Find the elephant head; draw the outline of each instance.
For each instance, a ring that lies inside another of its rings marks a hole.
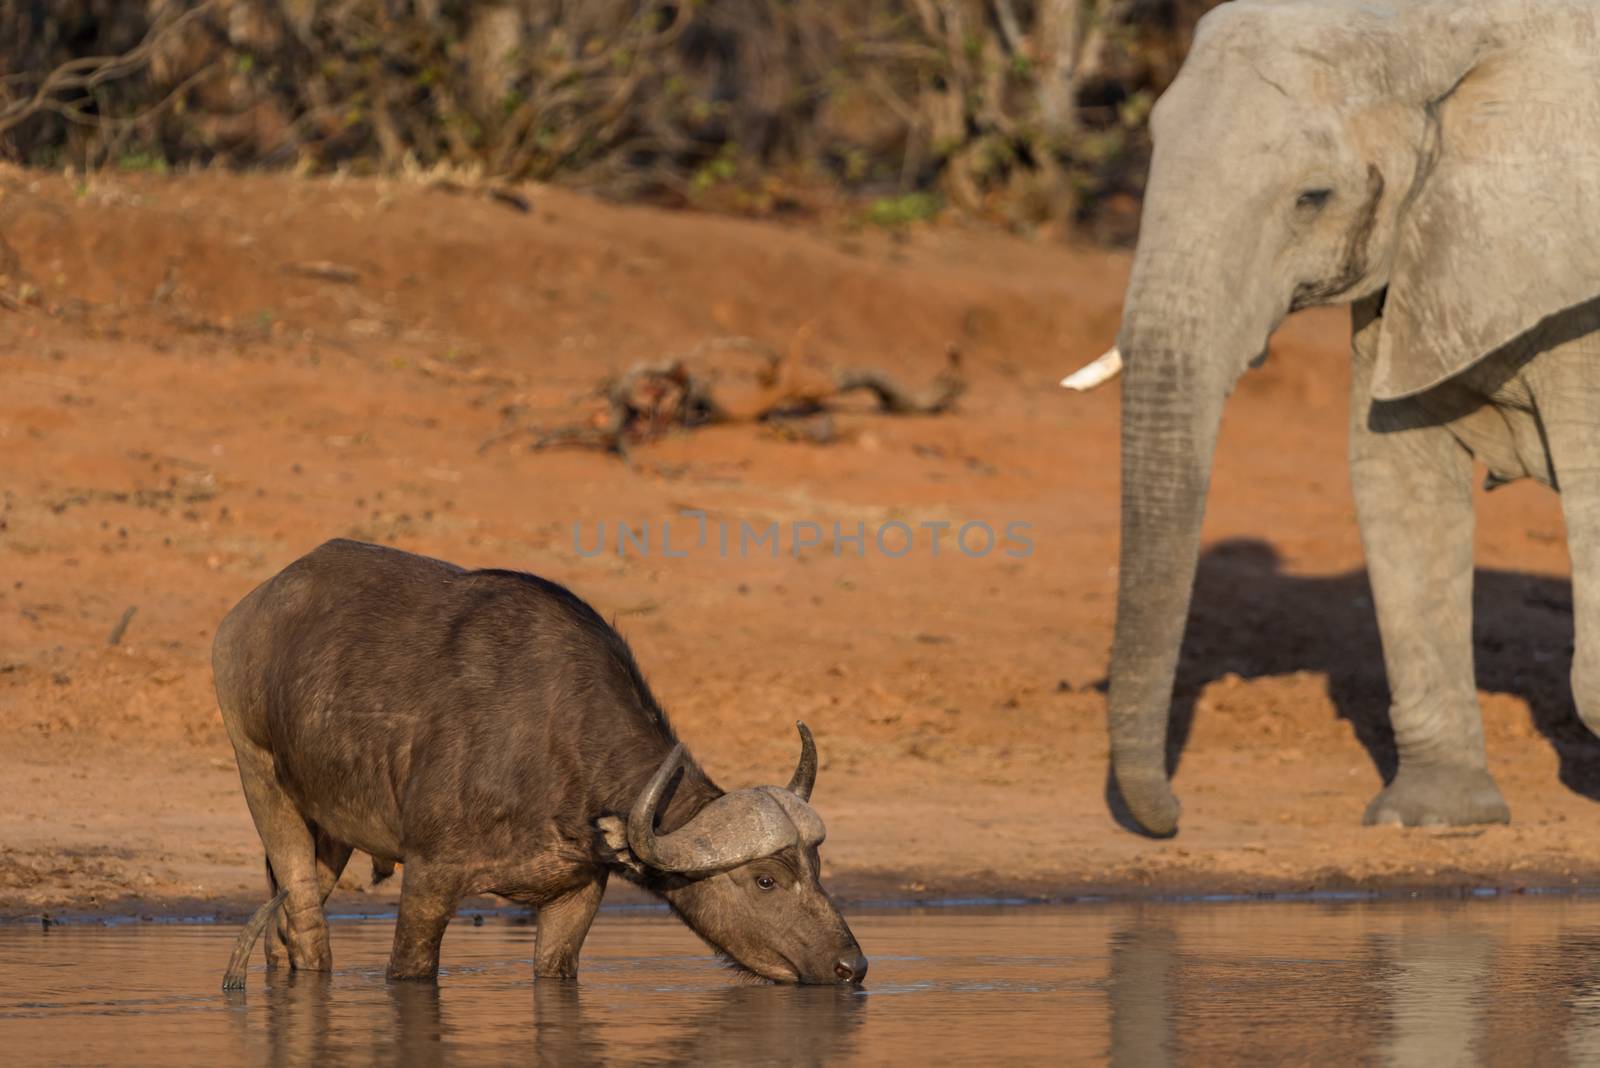
[[[1108,702],[1112,766],[1121,795],[1138,824],[1154,835],[1174,834],[1179,816],[1166,765],[1167,716],[1194,574],[1213,452],[1226,396],[1287,313],[1298,308],[1383,294],[1383,322],[1372,395],[1383,400],[1425,391],[1560,311],[1600,293],[1600,9],[1576,0],[1430,0],[1358,3],[1333,0],[1234,0],[1205,15],[1183,68],[1152,114],[1153,158],[1117,348],[1067,385],[1109,376],[1123,362],[1121,570]]]

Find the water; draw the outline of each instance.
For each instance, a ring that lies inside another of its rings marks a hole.
[[[439,984],[388,984],[382,976],[393,925],[382,920],[337,922],[333,927],[334,974],[268,978],[257,957],[245,996],[225,996],[217,989],[235,929],[211,925],[0,926],[0,1054],[5,1064],[293,1065],[614,1064],[1107,1064],[1158,1068],[1171,1064],[1600,1065],[1600,899],[1565,898],[1443,902],[1084,905],[1055,908],[896,910],[851,913],[851,922],[872,962],[866,990],[750,986],[719,966],[677,921],[659,913],[603,913],[586,945],[578,984],[530,982],[534,928],[506,917],[451,924]]]

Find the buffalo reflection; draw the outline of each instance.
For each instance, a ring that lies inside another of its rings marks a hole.
[[[650,1063],[673,1065],[760,1063],[787,1066],[820,1066],[838,1060],[848,1048],[849,1035],[863,1023],[867,998],[861,991],[842,987],[761,986],[732,986],[694,997],[702,1004],[674,1018],[672,1026],[658,1029],[652,1023],[647,1057]],[[538,982],[534,989],[535,1050],[542,1065],[588,1065],[640,1059],[639,1026],[610,1013],[593,1012],[585,1005],[589,996],[577,982]]]
[[[867,998],[861,991],[846,987],[732,986],[708,990],[630,991],[627,1010],[620,1009],[616,990],[585,990],[581,982],[553,980],[532,982],[530,996],[502,990],[486,1005],[483,991],[452,991],[447,984],[363,981],[348,986],[323,973],[280,972],[271,974],[257,997],[264,1000],[265,1027],[258,1029],[243,1010],[234,1016],[240,1063],[264,1063],[274,1068],[315,1064],[322,1068],[367,1064],[397,1064],[427,1068],[487,1056],[568,1068],[624,1062],[676,1065],[754,1062],[800,1068],[837,1062],[848,1050],[852,1033],[864,1022]],[[483,1015],[492,1012],[498,1025],[515,1004],[528,1014],[524,1027],[488,1026]],[[238,996],[239,1009],[250,1004]]]

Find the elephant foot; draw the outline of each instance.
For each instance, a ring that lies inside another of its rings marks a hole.
[[[1445,765],[1410,767],[1402,765],[1394,780],[1372,800],[1363,817],[1364,825],[1445,826],[1510,822],[1509,809],[1495,782],[1486,770]]]

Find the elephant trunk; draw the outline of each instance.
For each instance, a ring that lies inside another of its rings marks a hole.
[[[1145,329],[1130,315],[1121,345],[1127,361],[1123,386],[1121,543],[1116,622],[1110,674],[1109,721],[1112,768],[1118,789],[1132,816],[1150,834],[1166,837],[1176,833],[1179,807],[1168,782],[1167,732],[1174,677],[1192,591],[1212,459],[1225,397],[1238,372],[1228,373],[1228,362],[1194,346],[1194,330]]]

